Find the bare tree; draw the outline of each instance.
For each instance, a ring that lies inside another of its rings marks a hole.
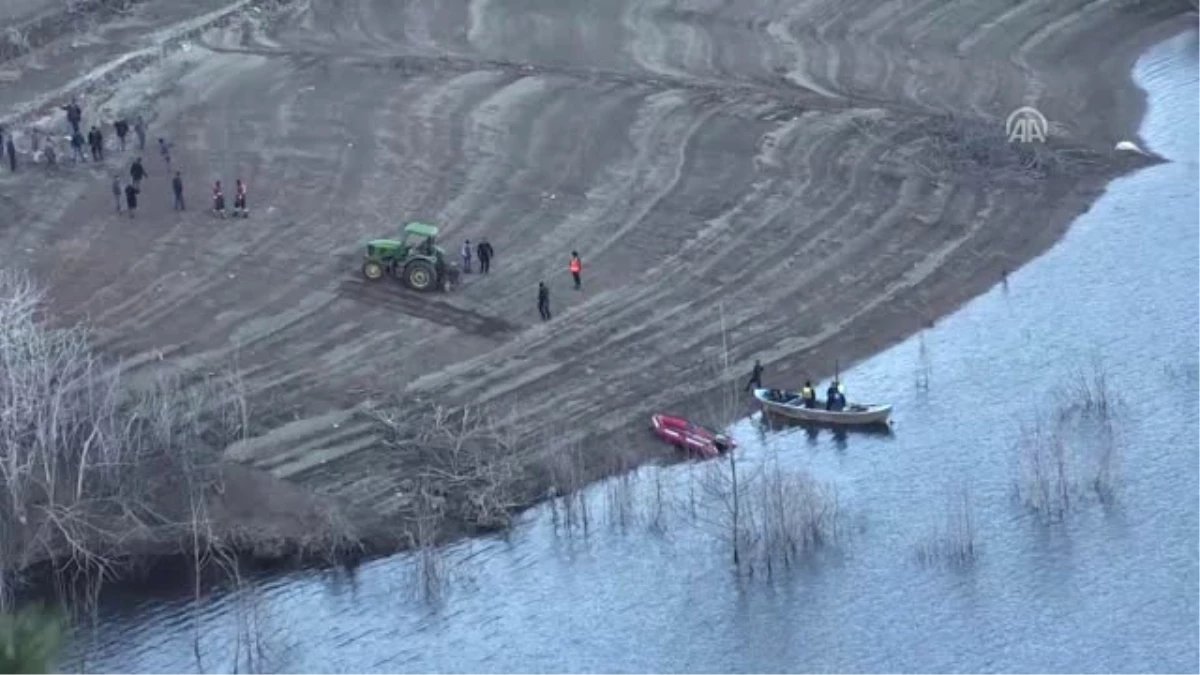
[[[421,489],[442,500],[445,519],[473,529],[494,530],[508,528],[513,512],[528,502],[522,487],[525,467],[531,463],[533,452],[521,444],[515,432],[515,413],[499,417],[486,408],[470,407],[452,410],[439,406],[416,407],[398,401],[392,405],[374,408],[374,415],[385,427],[385,440],[396,449],[419,488],[410,498],[410,512],[418,506]]]
[[[56,328],[45,325],[41,292],[27,277],[0,273],[0,500],[0,524],[6,554],[0,562],[0,577],[38,560],[51,560],[69,575],[63,582],[86,581],[93,595],[103,580],[113,575],[115,558],[131,539],[173,539],[200,526],[209,497],[221,487],[220,452],[230,439],[220,420],[233,416],[246,419],[245,399],[217,378],[162,375],[147,386],[135,387],[123,378],[120,366],[106,363],[90,350],[87,331],[79,327]],[[10,585],[0,580],[0,590]]]

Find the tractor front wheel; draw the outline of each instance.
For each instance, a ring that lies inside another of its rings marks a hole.
[[[367,280],[374,281],[378,280],[384,276],[384,268],[378,261],[366,261],[362,267],[362,274]]]
[[[405,279],[408,285],[415,290],[420,291],[427,291],[434,290],[437,285],[437,277],[435,269],[433,265],[425,261],[418,260],[410,263],[405,267]]]

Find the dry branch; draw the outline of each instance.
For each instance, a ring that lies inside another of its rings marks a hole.
[[[385,428],[387,442],[409,461],[411,481],[415,481],[418,489],[408,491],[413,508],[419,505],[424,491],[444,502],[444,518],[484,530],[507,528],[514,511],[526,504],[519,487],[524,478],[523,467],[531,454],[520,446],[514,430],[514,415],[500,416],[485,408],[469,407],[453,411],[439,406],[421,408],[398,403],[373,410],[375,417]]]
[[[92,587],[113,573],[115,559],[132,535],[171,537],[196,528],[210,493],[220,488],[220,452],[239,427],[222,421],[246,418],[245,402],[239,390],[216,377],[189,384],[177,377],[161,377],[148,387],[136,389],[123,379],[121,369],[104,362],[90,350],[87,331],[79,327],[53,328],[44,324],[41,293],[27,277],[0,273],[0,491],[1,577],[40,559],[52,561],[61,572],[87,579]]]

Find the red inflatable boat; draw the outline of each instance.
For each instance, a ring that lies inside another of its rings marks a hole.
[[[651,428],[658,437],[682,450],[707,458],[714,457],[737,446],[730,437],[693,423],[681,417],[663,414],[654,414],[651,419]]]

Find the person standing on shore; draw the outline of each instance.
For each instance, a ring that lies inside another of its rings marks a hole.
[[[169,172],[171,165],[170,144],[167,143],[165,139],[160,137],[158,143],[160,154]]]
[[[544,282],[540,280],[538,288],[538,307],[539,313],[543,321],[549,321],[552,317],[550,307],[550,296],[549,291]]]
[[[135,215],[138,204],[138,197],[139,189],[131,184],[125,187],[126,206],[132,219]]]
[[[16,150],[11,133],[5,140],[4,147],[8,157],[8,160],[11,172],[15,173],[17,169],[17,161]]]
[[[82,110],[74,98],[71,102],[62,108],[65,112],[73,134],[81,134]]]
[[[140,156],[134,160],[131,166],[130,171],[133,186],[140,189],[140,183],[143,179],[148,177],[148,175],[144,168]]]
[[[139,151],[144,151],[146,132],[146,124],[143,117],[139,113],[134,121],[134,130],[138,140]]]
[[[579,255],[576,251],[572,251],[571,258],[569,264],[569,270],[573,278],[575,290],[581,290],[581,280],[582,264]]]
[[[762,389],[762,380],[761,380],[764,369],[761,363],[757,358],[753,367],[752,373],[743,391],[751,391],[754,389]]]
[[[129,123],[123,118],[114,121],[114,129],[119,141],[120,152],[125,152],[126,148],[126,138],[129,131]]]
[[[248,217],[247,204],[247,191],[246,186],[242,179],[238,178],[235,182],[234,216],[244,218]]]
[[[103,136],[101,131],[98,126],[93,125],[88,135],[88,139],[91,150],[93,160],[98,162],[103,160]]]
[[[111,185],[111,191],[114,197],[117,213],[120,213],[122,209],[122,196],[123,192],[119,174],[114,174]]]
[[[460,250],[460,256],[462,260],[463,273],[471,273],[471,265],[472,251],[469,239],[463,241],[464,242]]]
[[[172,188],[174,196],[174,210],[181,211],[185,210],[185,204],[183,194],[183,184],[180,171],[176,171],[172,180]]]
[[[490,270],[490,263],[494,255],[494,249],[485,237],[477,243],[476,251],[479,262],[481,274],[488,274]]]
[[[78,162],[86,162],[86,157],[83,152],[84,138],[82,134],[77,131],[72,134],[70,143],[72,148],[73,155],[73,161]]]
[[[213,213],[217,216],[223,219],[225,218],[225,201],[220,180],[214,182],[213,193]]]

